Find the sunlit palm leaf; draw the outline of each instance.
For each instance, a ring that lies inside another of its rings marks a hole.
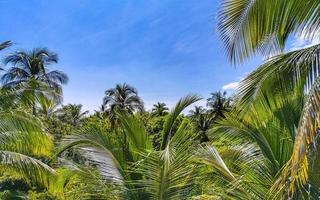
[[[268,56],[272,53],[278,52],[284,48],[285,42],[288,38],[290,34],[295,32],[302,33],[302,32],[310,37],[315,35],[315,33],[319,31],[320,20],[319,13],[320,6],[317,0],[304,1],[296,0],[223,0],[219,16],[219,28],[228,53],[232,62],[241,62],[259,51]]]
[[[218,171],[219,174],[225,177],[228,181],[232,182],[236,180],[235,176],[234,176],[226,165],[216,149],[215,148],[214,146],[210,145],[206,145],[204,146],[198,146],[196,150],[195,159],[200,162],[202,162]]]
[[[243,80],[240,83],[238,88],[236,97],[242,109],[246,109],[246,106],[257,100],[267,92],[270,98],[272,94],[275,98],[279,93],[287,92],[287,96],[295,88],[300,89],[300,93],[303,93],[305,88],[302,86],[306,85],[307,90],[318,75],[319,77],[320,69],[320,45],[316,45],[308,48],[295,51],[278,56],[267,62],[250,74]]]
[[[174,124],[175,123],[177,118],[185,108],[198,101],[201,99],[198,95],[189,95],[185,97],[179,100],[179,101],[167,117],[165,122],[164,125],[162,133],[162,141],[161,148],[163,151],[166,147],[171,136],[172,136],[172,132]]]
[[[151,199],[159,200],[170,199],[181,199],[191,187],[193,175],[192,171],[193,167],[191,163],[192,153],[195,136],[185,122],[183,122],[176,133],[171,139],[164,150],[143,154],[144,159],[139,162],[136,171],[137,172],[143,175],[143,179],[136,182],[140,185],[147,191]]]
[[[80,151],[91,164],[97,166],[105,179],[112,181],[116,183],[121,183],[123,180],[122,173],[123,169],[119,162],[123,162],[122,160],[121,153],[119,147],[112,139],[103,133],[93,129],[89,130],[86,130],[85,134],[80,134],[69,136],[65,138],[62,147],[57,154],[59,154],[68,149],[75,147],[79,147]]]
[[[53,147],[53,143],[49,135],[43,132],[39,123],[36,119],[29,115],[17,111],[14,113],[0,112],[0,161],[1,169],[4,170],[13,171],[21,175],[32,185],[37,185],[43,187],[48,187],[49,185],[50,177],[55,176],[55,171],[41,160],[34,158],[35,157],[41,157],[50,156]]]
[[[5,150],[17,152],[29,155],[44,156],[50,156],[53,148],[53,143],[51,138],[48,134],[43,132],[39,123],[39,121],[30,115],[15,111],[15,113],[0,112],[0,150]]]
[[[151,150],[152,148],[152,144],[147,133],[143,124],[136,116],[130,115],[126,113],[122,112],[123,113],[119,113],[119,116],[124,129],[125,133],[130,141],[130,145],[134,146],[134,149],[141,151]]]
[[[239,143],[238,145],[226,146],[221,146],[221,144],[217,143],[220,154],[214,144],[208,144],[197,148],[195,156],[193,160],[197,163],[198,177],[199,184],[206,188],[206,185],[211,186],[216,198],[237,199],[264,199],[273,180],[271,176],[271,171],[269,171],[267,163],[263,156],[255,146],[244,142],[243,144]]]
[[[313,147],[318,145],[317,140],[319,133],[320,115],[319,117],[320,109],[320,78],[318,78],[313,85],[311,90],[308,95],[304,108],[297,132],[292,155],[290,160],[284,170],[280,179],[276,184],[283,183],[290,177],[290,186],[289,190],[291,196],[295,192],[298,186],[304,186],[309,180],[310,169],[309,168],[311,161],[309,157]]]
[[[32,185],[49,188],[50,181],[51,177],[55,176],[55,170],[51,168],[51,167],[39,160],[16,152],[6,151],[1,151],[0,149],[0,165],[2,166],[2,170],[7,169],[7,170],[11,170],[18,173],[24,177]]]

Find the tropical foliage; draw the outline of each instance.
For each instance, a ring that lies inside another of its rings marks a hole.
[[[0,110],[0,199],[154,199],[158,200],[187,199],[318,199],[320,194],[319,125],[320,79],[319,75],[320,45],[316,43],[305,48],[288,51],[291,36],[318,41],[320,36],[320,3],[316,0],[303,1],[299,0],[222,0],[219,16],[219,31],[232,64],[240,64],[251,57],[262,55],[266,58],[265,62],[240,82],[235,93],[231,96],[222,91],[214,92],[209,95],[204,106],[200,106],[198,95],[188,95],[182,98],[170,109],[162,102],[156,102],[150,110],[146,109],[137,89],[125,83],[117,85],[113,88],[106,90],[101,107],[93,113],[83,110],[80,104],[62,104],[63,86],[69,79],[62,71],[50,69],[58,62],[58,55],[45,48],[36,48],[30,51],[15,51],[4,57],[4,65],[1,69]],[[8,41],[0,44],[0,50],[10,47],[12,42]]]

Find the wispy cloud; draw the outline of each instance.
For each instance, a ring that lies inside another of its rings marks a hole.
[[[232,90],[232,91],[237,89],[238,85],[239,85],[239,81],[235,82],[233,82],[223,85],[222,88],[224,90]]]
[[[250,72],[248,71],[242,74],[242,75],[237,77],[236,81],[228,83],[222,86],[222,90],[234,91],[237,90],[238,87],[241,81],[245,79],[244,78],[250,74]]]

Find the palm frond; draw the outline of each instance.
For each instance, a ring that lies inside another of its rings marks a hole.
[[[172,134],[173,125],[175,124],[177,118],[185,108],[198,101],[201,99],[198,95],[189,95],[179,100],[175,107],[172,110],[167,117],[165,122],[164,125],[162,135],[162,140],[161,149],[163,150],[165,149]]]
[[[124,166],[125,167],[126,164],[124,160],[121,147],[119,143],[113,139],[110,135],[106,134],[100,130],[93,128],[81,130],[79,134],[73,135],[66,137],[63,141],[62,146],[57,152],[56,156],[60,154],[66,150],[76,146],[84,156],[92,165],[96,165],[99,169],[105,179],[112,181],[116,183],[121,183],[123,179],[122,175]]]
[[[6,48],[11,46],[12,44],[12,42],[10,41],[6,41],[0,44],[0,50],[2,50]]]
[[[39,160],[32,157],[21,154],[16,152],[8,151],[1,151],[0,149],[0,164],[2,168],[2,170],[4,169],[13,171],[18,173],[21,175],[28,181],[36,186],[49,188],[50,181],[51,177],[55,176],[56,175],[55,170],[51,168],[51,167]]]
[[[240,109],[246,109],[248,105],[258,99],[266,93],[271,94],[276,97],[280,93],[293,91],[296,88],[300,88],[300,93],[303,93],[304,89],[309,89],[315,79],[319,74],[320,64],[319,66],[320,54],[320,45],[316,45],[308,48],[295,51],[278,56],[272,59],[261,66],[257,70],[253,72],[240,82],[236,96],[237,101],[241,107]]]
[[[152,144],[150,139],[144,127],[144,124],[135,116],[131,116],[128,114],[124,112],[119,112],[121,113],[118,113],[120,120],[121,118],[121,123],[123,126],[124,131],[129,141],[129,148],[130,148],[132,152],[138,152],[142,151],[144,152],[152,150]]]
[[[291,33],[297,33],[304,32],[306,35],[313,36],[319,31],[319,3],[315,0],[308,1],[292,0],[267,0],[263,1],[257,0],[224,0],[221,7],[219,15],[219,29],[227,50],[227,52],[232,62],[237,63],[242,62],[247,58],[258,52],[268,55],[281,52],[285,46],[285,42]]]
[[[149,195],[151,199],[180,199],[185,197],[192,185],[193,174],[192,172],[193,166],[191,162],[194,140],[196,136],[192,132],[186,122],[183,122],[178,130],[168,143],[165,149],[161,151],[156,151],[143,154],[144,159],[138,162],[135,172],[143,175],[143,178],[135,183],[141,186]]]
[[[275,188],[279,187],[279,183],[284,183],[290,178],[289,190],[289,194],[292,195],[297,191],[297,187],[301,187],[305,186],[308,182],[310,178],[309,176],[310,172],[310,166],[312,162],[309,157],[312,150],[318,146],[317,141],[319,134],[319,129],[320,119],[319,115],[320,111],[320,78],[317,78],[312,87],[308,95],[302,114],[297,131],[294,145],[292,155],[290,160],[283,170],[282,175],[278,181],[275,185]]]
[[[232,173],[226,165],[216,149],[213,145],[209,145],[201,146],[199,145],[196,150],[195,157],[194,159],[204,163],[207,165],[208,165],[218,171],[219,175],[220,175],[224,176],[227,180],[231,182],[236,180],[235,176]]]

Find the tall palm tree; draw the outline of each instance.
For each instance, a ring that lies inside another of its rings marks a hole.
[[[50,65],[58,63],[58,57],[56,53],[51,52],[45,48],[36,48],[31,51],[18,51],[10,54],[5,57],[4,62],[7,65],[12,65],[5,73],[1,78],[4,87],[11,88],[15,88],[22,91],[22,96],[29,97],[33,107],[33,113],[35,113],[36,96],[48,97],[49,96],[56,96],[52,94],[55,94],[61,97],[62,89],[62,84],[66,84],[68,80],[67,75],[60,71],[56,70],[50,71],[49,69]]]
[[[231,107],[230,102],[231,104],[231,99],[227,97],[227,93],[225,91],[223,92],[220,91],[209,94],[212,96],[207,99],[207,107],[209,108],[209,112],[215,120],[216,119],[223,118],[225,114],[225,113],[229,111]]]
[[[168,106],[167,108],[165,103],[163,103],[157,102],[157,103],[153,105],[152,112],[153,115],[156,116],[163,116],[167,114],[169,109]]]
[[[236,95],[237,105],[241,109],[243,115],[251,107],[255,105],[267,96],[272,101],[276,101],[276,99],[282,99],[283,95],[291,95],[293,91],[298,89],[301,94],[306,94],[306,101],[297,126],[293,135],[295,141],[291,157],[281,173],[279,182],[281,188],[289,182],[289,196],[293,197],[297,191],[317,187],[316,183],[311,181],[319,178],[319,174],[316,169],[312,170],[311,166],[318,163],[318,158],[309,160],[313,150],[313,146],[318,146],[317,138],[319,125],[318,124],[320,109],[319,102],[320,92],[319,94],[320,79],[319,75],[320,45],[316,43],[312,46],[296,50],[286,53],[285,49],[286,42],[291,34],[295,34],[299,37],[303,37],[315,41],[319,39],[320,25],[320,3],[316,0],[305,1],[295,0],[274,0],[258,1],[236,0],[223,0],[222,7],[220,13],[220,23],[219,28],[230,58],[235,63],[240,63],[259,52],[266,56],[277,55],[272,57],[265,63],[241,81]]]

